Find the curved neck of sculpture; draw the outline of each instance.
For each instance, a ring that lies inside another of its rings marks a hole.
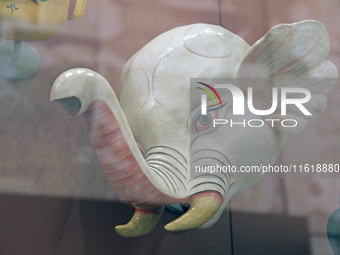
[[[170,231],[178,231],[198,227],[209,221],[215,215],[223,200],[222,196],[214,191],[204,191],[185,198],[175,198],[166,194],[162,189],[161,185],[152,174],[136,143],[124,113],[111,87],[103,77],[93,71],[85,69],[73,69],[61,75],[54,84],[51,91],[51,101],[57,100],[63,107],[68,115],[74,117],[84,114],[87,126],[96,151],[107,178],[118,197],[124,202],[132,205],[135,209],[135,215],[129,223],[123,226],[117,226],[116,230],[121,236],[132,237],[148,233],[157,223],[162,212],[162,206],[171,204],[188,202],[191,206],[189,211],[173,222],[167,225],[166,229]]]
[[[103,100],[95,99],[89,106],[84,115],[91,138],[104,172],[111,186],[117,195],[123,202],[139,206],[147,205],[148,206],[160,206],[166,204],[176,203],[180,201],[164,194],[156,189],[141,169],[140,165],[126,140],[132,137],[125,138],[121,126],[117,121],[111,110]],[[134,146],[131,140],[130,145]]]

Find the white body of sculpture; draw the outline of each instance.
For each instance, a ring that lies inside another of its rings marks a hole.
[[[152,230],[161,215],[163,206],[175,203],[191,203],[190,209],[178,219],[164,227],[168,230],[176,231],[199,227],[209,227],[217,221],[231,197],[251,187],[265,176],[261,173],[246,173],[236,172],[228,174],[213,175],[205,173],[193,174],[195,164],[203,165],[213,165],[219,162],[224,166],[232,165],[238,169],[242,166],[255,166],[273,164],[276,160],[284,146],[288,133],[296,133],[303,129],[309,120],[319,117],[325,111],[327,100],[326,95],[334,86],[337,76],[337,71],[334,65],[326,60],[329,50],[329,41],[327,33],[322,24],[316,21],[305,21],[289,25],[285,24],[276,26],[251,47],[241,38],[219,26],[203,24],[196,24],[173,29],[157,37],[135,54],[126,64],[121,75],[122,92],[119,103],[113,91],[105,79],[95,72],[85,69],[74,69],[66,72],[57,79],[51,91],[51,100],[58,100],[70,116],[77,116],[84,113],[94,145],[107,177],[118,196],[125,202],[135,207],[136,214],[129,224],[115,228],[117,233],[123,236],[130,237],[142,235]],[[262,103],[272,96],[272,88],[291,87],[299,87],[307,89],[311,92],[311,99],[304,105],[312,115],[306,116],[292,106],[287,107],[287,116],[281,116],[280,107],[268,116],[256,116],[245,107],[245,116],[233,116],[232,95],[225,90],[221,92],[221,107],[214,109],[208,108],[209,119],[259,120],[266,119],[297,119],[298,125],[293,128],[286,128],[276,124],[272,127],[266,123],[260,129],[248,126],[232,128],[224,126],[213,127],[210,122],[203,125],[192,121],[192,114],[198,111],[199,117],[202,90],[191,90],[190,78],[200,79],[213,78],[231,78],[235,80],[235,84],[245,92],[249,86],[253,88],[253,106],[258,109],[268,109],[270,105]],[[105,117],[110,110],[111,117]],[[117,135],[122,138],[114,140]]]

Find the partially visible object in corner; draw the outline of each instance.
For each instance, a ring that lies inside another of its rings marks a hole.
[[[51,37],[60,27],[66,20],[80,20],[83,16],[87,0],[60,0],[56,1],[50,0],[18,0],[14,1],[8,0],[4,1],[0,0],[0,38],[9,40],[20,41],[32,41],[45,40]]]
[[[0,45],[0,77],[9,80],[24,80],[34,75],[37,71],[39,67],[39,58],[37,52],[29,45],[21,41],[32,41],[45,40],[52,36],[66,20],[79,20],[83,17],[87,0],[60,0],[56,1],[48,0],[16,0],[15,2],[6,0],[4,1],[0,0],[0,38],[14,41],[5,42]]]
[[[329,241],[331,247],[335,255],[339,255],[340,253],[340,208],[339,208],[335,210],[335,211],[330,217],[327,224],[327,234]],[[340,203],[340,196],[339,198],[339,205]]]

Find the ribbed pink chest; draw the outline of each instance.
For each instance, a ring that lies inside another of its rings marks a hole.
[[[109,107],[101,100],[97,99],[91,103],[88,109],[84,114],[85,119],[89,132],[91,138],[104,172],[111,186],[116,194],[123,202],[137,206],[160,206],[182,202],[184,202],[183,199],[177,199],[169,196],[157,190],[142,171],[126,142],[116,120]]]

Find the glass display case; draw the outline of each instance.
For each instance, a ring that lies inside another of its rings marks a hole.
[[[251,47],[272,28],[280,24],[289,24],[305,20],[318,20],[323,24],[329,35],[330,50],[327,59],[339,69],[340,65],[340,33],[336,24],[340,17],[340,2],[335,0],[289,1],[184,0],[164,1],[102,0],[94,1],[66,0],[56,4],[52,0],[34,0],[0,1],[0,153],[0,254],[80,254],[231,254],[295,254],[332,255],[339,251],[339,231],[336,211],[339,207],[340,181],[338,172],[340,147],[338,143],[340,88],[337,82],[327,97],[327,108],[321,117],[308,123],[302,131],[296,134],[290,134],[275,165],[294,168],[305,174],[269,174],[252,187],[231,198],[216,224],[206,229],[193,229],[175,232],[166,231],[164,227],[187,212],[186,203],[179,207],[166,207],[159,221],[151,232],[140,237],[126,238],[115,233],[115,226],[128,223],[134,214],[134,208],[121,202],[119,193],[115,193],[105,175],[83,117],[69,118],[58,104],[50,101],[51,88],[59,75],[73,68],[90,69],[104,77],[120,100],[125,75],[128,71],[124,66],[141,49],[157,36],[174,28],[199,23],[218,25],[241,37]],[[138,100],[129,97],[131,105]],[[294,41],[287,34],[286,41]],[[20,63],[20,56],[28,59]],[[243,144],[250,144],[248,136]],[[261,152],[262,146],[253,149]],[[25,46],[30,53],[25,56]],[[155,78],[150,74],[149,83]],[[318,172],[318,166],[326,170]],[[215,46],[209,45],[212,53]],[[146,62],[151,61],[145,54]],[[144,71],[134,68],[136,72]]]

